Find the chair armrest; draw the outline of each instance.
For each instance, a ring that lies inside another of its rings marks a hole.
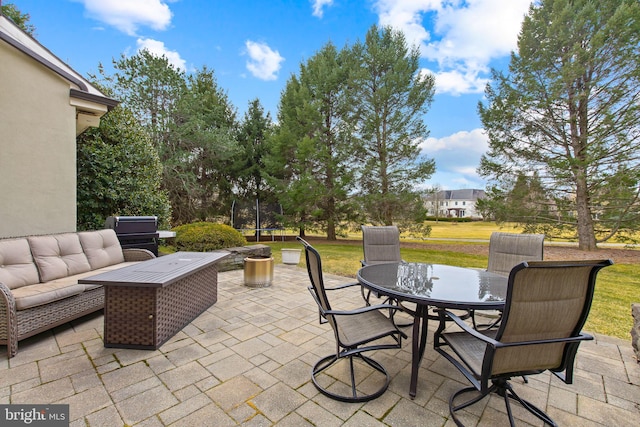
[[[325,319],[327,315],[353,315],[371,311],[385,309],[398,310],[405,311],[402,307],[394,305],[388,304],[383,304],[372,306],[367,306],[360,308],[352,310],[345,311],[335,310],[324,310],[314,291],[311,286],[307,288],[317,305],[321,317]],[[339,289],[338,287],[333,289]]]
[[[578,336],[561,338],[540,340],[526,341],[513,342],[507,343],[498,342],[498,348],[504,348],[513,346],[534,345],[542,344],[563,343],[568,343],[580,341],[593,340],[593,336],[586,333],[581,332]]]
[[[343,289],[354,286],[359,286],[361,285],[357,282],[353,282],[355,283],[350,283],[344,284],[329,288],[330,287],[325,287],[325,290],[338,290]]]
[[[150,251],[145,249],[135,248],[128,248],[123,250],[123,254],[126,262],[144,261],[155,258],[157,257]]]
[[[3,313],[3,310],[7,310],[15,313],[16,310],[15,305],[15,301],[13,295],[11,291],[4,283],[0,282],[0,313]]]
[[[0,327],[6,331],[6,342],[8,359],[15,356],[17,352],[18,331],[17,320],[17,316],[14,296],[9,288],[4,283],[0,282]]]
[[[496,347],[501,344],[501,343],[479,332],[473,328],[458,316],[453,313],[449,311],[445,310],[444,314],[448,317],[454,322],[462,329],[474,337],[494,347]]]
[[[394,305],[388,304],[379,304],[381,305],[370,306],[366,306],[358,309],[342,311],[338,310],[332,310],[324,311],[324,314],[331,315],[354,315],[372,311],[380,310],[385,309],[396,310],[404,311],[402,307]]]
[[[593,340],[593,336],[586,333],[580,333],[578,336],[552,339],[525,341],[510,342],[506,343],[498,341],[479,332],[463,321],[461,318],[450,312],[445,310],[444,313],[459,326],[463,330],[479,340],[480,340],[495,348],[505,348],[514,346],[533,345],[541,344],[564,343],[588,340]]]

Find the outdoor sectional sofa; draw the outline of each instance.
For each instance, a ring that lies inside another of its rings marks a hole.
[[[0,240],[0,345],[6,345],[9,359],[17,354],[18,341],[104,308],[104,290],[101,286],[78,284],[78,279],[156,257],[146,249],[122,249],[114,230],[104,230],[36,236]]]

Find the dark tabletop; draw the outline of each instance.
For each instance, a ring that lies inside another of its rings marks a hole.
[[[164,287],[192,273],[210,265],[229,255],[229,252],[177,252],[172,254],[159,257],[78,280],[78,283],[87,284],[94,284],[108,286]]]
[[[467,309],[471,308],[484,309],[497,309],[503,307],[507,288],[507,277],[475,269],[436,264],[416,263],[390,263],[370,265],[361,268],[357,275],[358,281],[364,286],[379,294],[391,296],[400,300],[441,307]]]

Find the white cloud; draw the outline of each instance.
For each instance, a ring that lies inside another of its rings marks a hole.
[[[387,25],[403,31],[409,44],[418,46],[423,50],[426,45],[425,43],[430,39],[430,34],[424,27],[422,23],[423,19],[423,14],[427,12],[436,12],[441,9],[441,0],[378,0],[374,5],[375,10],[378,12],[380,25],[387,26]]]
[[[131,36],[135,36],[139,27],[144,26],[149,27],[155,30],[164,30],[171,24],[172,14],[167,4],[162,0],[77,0],[84,4],[87,12],[92,18],[110,25]]]
[[[517,37],[524,16],[530,4],[530,0],[472,0],[467,2],[467,7],[455,7],[451,4],[447,4],[442,10],[438,12],[433,31],[441,38],[428,43],[425,56],[442,64],[447,64],[452,62],[463,61],[471,67],[486,65],[493,58],[506,55],[517,46]]]
[[[270,48],[267,44],[247,40],[245,44],[246,52],[249,57],[246,66],[253,76],[263,80],[273,80],[277,79],[277,74],[281,67],[281,64],[285,58],[281,56],[277,50],[275,51]]]
[[[431,74],[435,77],[436,87],[436,94],[447,93],[456,96],[463,94],[476,93],[483,93],[486,86],[490,79],[481,75],[483,73],[488,73],[489,70],[484,68],[473,70],[460,68],[458,69],[452,69],[444,71],[435,71],[427,69],[422,69],[419,73],[426,74]]]
[[[483,129],[475,129],[469,132],[461,131],[443,138],[428,138],[420,144],[421,153],[434,159],[436,164],[436,173],[426,184],[431,186],[445,182],[449,183],[446,189],[467,188],[482,188],[484,184],[476,172],[481,156],[488,150],[488,138]]]
[[[429,137],[419,145],[424,154],[432,155],[437,152],[448,151],[452,152],[457,155],[464,153],[470,153],[474,155],[482,154],[488,150],[488,137],[483,129],[475,129],[471,131],[461,131],[446,137],[440,138]]]
[[[326,5],[327,8],[333,4],[333,0],[310,0],[311,3],[313,8],[313,12],[312,15],[322,19],[324,11],[323,9]]]
[[[440,93],[477,93],[484,88],[491,60],[505,56],[517,47],[517,37],[524,16],[528,10],[531,0],[382,0],[378,0],[375,5],[381,25],[390,25],[404,32],[408,42],[419,47],[423,57],[438,64],[439,69],[433,73],[436,75],[436,90]],[[429,21],[431,32],[426,29],[424,23],[425,19]]]
[[[180,54],[176,51],[168,50],[165,46],[163,42],[151,39],[138,39],[137,42],[138,51],[146,49],[147,50],[154,55],[160,57],[164,55],[167,59],[169,63],[173,65],[177,70],[187,71],[186,65],[186,61],[181,58]]]

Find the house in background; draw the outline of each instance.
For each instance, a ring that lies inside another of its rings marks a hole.
[[[76,136],[91,126],[98,126],[103,115],[119,103],[109,98],[6,17],[0,14],[0,238],[76,231]]]
[[[482,215],[476,211],[476,202],[485,197],[485,191],[478,189],[461,189],[459,190],[445,190],[427,194],[425,197],[425,205],[429,216],[482,219]]]

